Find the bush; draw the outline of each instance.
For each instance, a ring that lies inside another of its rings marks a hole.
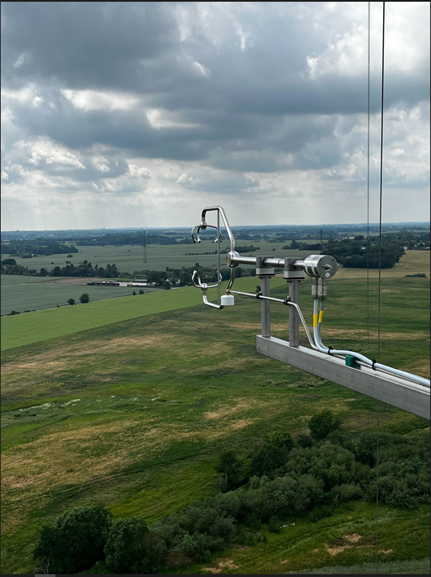
[[[80,302],[84,304],[84,303],[88,303],[90,301],[90,297],[89,294],[85,293],[79,297]]]
[[[308,517],[308,520],[313,523],[317,523],[319,520],[332,516],[334,510],[333,506],[329,505],[322,505],[322,506],[314,508],[311,512]]]
[[[54,527],[43,527],[40,540],[34,552],[34,557],[44,564],[48,563],[50,572],[55,573],[76,573],[89,568],[98,561],[104,559],[103,549],[108,536],[112,521],[110,513],[101,507],[73,507],[55,520]]]
[[[281,522],[277,516],[272,516],[269,521],[268,524],[268,530],[273,533],[280,533],[281,529]]]
[[[104,550],[106,557],[106,567],[114,574],[131,572],[136,573],[146,573],[147,571],[150,559],[146,538],[148,531],[147,524],[143,518],[134,517],[126,519],[120,519],[114,522],[105,545]]]
[[[342,419],[331,411],[325,410],[319,413],[318,413],[311,418],[309,422],[309,427],[311,436],[316,440],[321,440],[326,438],[331,432],[335,431],[341,427],[342,423]]]
[[[67,300],[69,301],[67,301],[69,305],[75,305],[75,299],[71,298],[69,299]]]
[[[349,483],[347,484],[343,484],[333,487],[331,491],[335,499],[341,502],[346,502],[352,500],[360,499],[363,495],[363,492],[360,486],[354,483]]]
[[[307,434],[304,433],[300,433],[297,438],[296,441],[300,448],[308,448],[313,446],[313,440],[311,436]]]
[[[221,474],[220,483],[221,492],[227,492],[239,485],[244,479],[244,475],[242,463],[239,460],[233,451],[227,451],[220,456],[219,461],[215,467],[216,471]]]
[[[192,535],[186,533],[182,539],[179,548],[184,554],[199,562],[204,562],[209,560],[213,552],[223,549],[225,543],[223,539],[218,537],[214,537],[200,533]]]

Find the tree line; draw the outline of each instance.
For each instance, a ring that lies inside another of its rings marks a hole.
[[[220,475],[220,492],[215,496],[196,502],[148,527],[142,516],[113,520],[111,514],[102,507],[75,507],[62,514],[53,525],[44,527],[34,554],[40,564],[36,571],[42,568],[51,573],[73,573],[87,569],[99,561],[104,561],[106,569],[113,573],[154,573],[166,568],[171,554],[181,553],[187,562],[207,562],[213,554],[236,542],[241,543],[254,538],[250,532],[258,530],[263,522],[271,532],[279,532],[283,523],[297,516],[306,516],[311,523],[330,516],[344,503],[357,499],[375,501],[377,476],[379,485],[379,501],[397,508],[412,509],[429,502],[429,431],[421,431],[405,436],[381,432],[379,436],[379,452],[377,456],[377,433],[369,431],[347,432],[341,429],[341,419],[330,411],[321,411],[309,421],[310,434],[300,434],[295,441],[287,432],[273,432],[263,439],[258,440],[246,455],[238,455],[231,450],[222,454],[215,468]]]
[[[346,239],[338,240],[330,239],[325,246],[325,253],[329,254],[345,267],[358,268],[368,268],[375,269],[380,267],[384,269],[393,267],[405,253],[404,247],[402,243],[393,241],[392,235],[383,235],[382,238],[381,248],[378,239],[374,238],[365,239],[361,234],[353,239]]]
[[[44,239],[36,239],[31,242],[24,240],[12,240],[7,243],[1,243],[1,253],[13,256],[18,256],[22,258],[30,258],[37,255],[67,254],[70,253],[79,253],[78,249],[72,245],[68,245],[54,241],[47,241]]]

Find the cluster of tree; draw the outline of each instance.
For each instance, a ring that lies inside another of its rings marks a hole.
[[[1,243],[1,253],[13,256],[18,256],[22,258],[30,258],[37,255],[45,255],[60,254],[77,253],[78,249],[72,245],[66,245],[62,243],[54,241],[50,241],[45,239],[35,239],[31,242],[24,240],[12,240],[7,243]]]
[[[71,277],[92,277],[115,278],[119,276],[119,270],[115,264],[107,264],[106,267],[100,267],[97,264],[93,267],[91,263],[84,259],[83,263],[76,265],[69,263],[64,267],[56,266],[49,271],[45,268],[41,269],[39,274],[40,276]]]
[[[242,246],[236,246],[235,250],[240,253],[243,252],[254,252],[260,250],[260,247],[256,247],[253,245],[246,245]],[[215,251],[210,251],[202,253],[203,252],[197,253],[193,252],[185,253],[186,256],[193,255],[202,255],[202,254],[206,255],[217,254],[217,250],[213,250]],[[224,252],[228,252],[229,248],[226,248]]]
[[[129,276],[135,278],[144,278],[151,283],[155,283],[155,286],[165,286],[167,278],[179,278],[179,285],[184,286],[192,284],[192,275],[194,270],[198,271],[201,277],[202,281],[210,283],[217,282],[217,274],[214,267],[203,267],[198,263],[191,267],[184,267],[178,268],[166,267],[166,271],[160,271],[146,270],[136,271],[131,275],[128,273],[122,273],[123,276]],[[236,277],[247,276],[255,276],[255,270],[250,268],[245,268],[237,267],[235,271]],[[230,277],[230,270],[227,266],[220,270],[223,280],[228,280]]]
[[[198,502],[155,523],[149,529],[142,518],[119,519],[113,522],[110,514],[105,509],[76,507],[55,520],[54,527],[44,527],[35,555],[43,567],[54,573],[81,571],[104,559],[107,570],[113,573],[153,573],[165,568],[169,553],[180,551],[192,561],[203,562],[230,544],[240,524],[252,530],[267,522],[270,531],[278,532],[282,523],[293,516],[304,515],[312,522],[331,515],[340,503],[362,498],[375,501],[377,469],[377,433],[368,431],[348,433],[341,430],[341,419],[329,411],[321,411],[309,421],[310,434],[301,434],[295,442],[288,433],[274,432],[257,443],[244,459],[230,451],[221,455],[216,469],[221,475],[221,492],[217,495]],[[396,507],[411,509],[429,501],[429,431],[423,431],[407,436],[379,433],[379,501]]]
[[[401,256],[405,253],[403,245],[398,242],[394,242],[392,234],[382,235],[382,246],[380,248],[378,239],[372,238],[366,239],[360,234],[352,239],[344,239],[338,240],[330,239],[325,248],[325,253],[335,257],[337,261],[345,267],[364,268],[380,268],[392,268],[399,260]]]
[[[157,234],[146,234],[144,239],[142,232],[130,232],[128,233],[107,233],[102,236],[95,238],[91,236],[78,238],[76,244],[80,246],[94,246],[95,244],[103,246],[108,245],[118,246],[127,245],[138,245],[142,246],[144,242],[147,244],[170,245],[183,244],[192,244],[193,242],[191,236],[179,237]]]
[[[412,231],[402,230],[396,233],[390,233],[390,237],[392,241],[406,247],[407,250],[430,250],[430,232],[414,232]]]
[[[90,297],[88,293],[84,293],[79,297],[79,301],[83,304],[90,302]],[[67,300],[68,304],[72,306],[76,304],[76,303],[75,299],[71,298]]]
[[[15,259],[11,258],[1,260],[1,274],[16,275],[37,275],[37,269],[30,269],[26,266],[17,264]]]
[[[285,244],[282,248],[286,250],[293,249],[302,250],[315,251],[319,251],[323,250],[323,247],[321,242],[313,243],[309,243],[293,239],[289,245]]]
[[[106,267],[100,267],[97,264],[93,267],[91,263],[86,260],[79,264],[75,265],[68,261],[65,267],[56,266],[49,270],[43,267],[38,271],[22,265],[18,265],[14,259],[5,259],[1,261],[1,274],[16,275],[45,276],[62,277],[92,277],[115,278],[119,276],[120,272],[115,264],[107,264]],[[11,264],[12,260],[16,264]]]

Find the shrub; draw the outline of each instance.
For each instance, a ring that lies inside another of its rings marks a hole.
[[[268,443],[261,447],[255,454],[252,459],[251,464],[250,473],[257,476],[268,474],[285,464],[287,460],[289,451],[287,447],[283,445],[284,446],[279,447],[276,445]]]
[[[119,519],[113,523],[104,550],[106,557],[106,565],[109,571],[113,573],[146,573],[150,558],[148,547],[145,537],[147,536],[148,530],[147,524],[143,518],[134,517],[126,519]]]
[[[323,412],[318,413],[311,418],[309,422],[309,427],[311,436],[316,440],[321,440],[326,438],[331,432],[335,431],[341,427],[342,421],[340,417],[336,415],[331,411],[327,410],[321,411]]]
[[[273,533],[280,533],[281,529],[281,522],[277,516],[272,516],[269,521],[268,524],[268,530]]]
[[[88,303],[90,301],[90,297],[86,292],[79,297],[80,302],[84,304],[84,303]]]
[[[53,573],[75,573],[90,568],[95,562],[104,559],[103,550],[111,524],[111,513],[100,507],[73,507],[55,520],[54,527],[43,527],[40,540],[34,552],[34,557],[41,560],[44,564],[49,563],[49,570]]]
[[[69,299],[67,300],[69,301],[67,301],[69,305],[75,305],[75,299],[71,298]]]
[[[219,461],[215,467],[216,471],[221,474],[220,487],[222,492],[226,492],[237,486],[243,481],[244,477],[243,466],[233,451],[227,451],[220,456]]]
[[[363,492],[360,486],[354,483],[349,483],[347,484],[342,484],[334,487],[331,491],[335,499],[341,502],[346,502],[352,500],[359,499],[363,496]]]
[[[296,441],[300,448],[308,448],[313,446],[313,440],[311,436],[307,434],[304,433],[300,433],[297,438]]]
[[[314,508],[311,512],[308,517],[308,520],[313,523],[317,523],[319,520],[332,516],[334,510],[333,506],[329,505],[322,505],[322,506]]]
[[[184,554],[199,562],[204,562],[209,560],[213,552],[223,549],[225,543],[223,539],[218,537],[214,537],[200,533],[192,535],[186,533],[182,539],[179,548]]]

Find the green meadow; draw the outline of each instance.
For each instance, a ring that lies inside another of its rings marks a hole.
[[[230,448],[244,456],[258,439],[272,431],[287,431],[295,437],[306,430],[309,418],[325,408],[342,416],[344,430],[377,429],[408,435],[419,429],[429,429],[430,422],[257,354],[254,336],[260,332],[260,303],[255,299],[237,296],[235,306],[219,311],[204,306],[198,289],[186,288],[2,317],[2,573],[35,573],[35,561],[31,558],[42,526],[74,505],[102,503],[117,517],[143,516],[150,524],[191,503],[219,492],[219,479],[214,467],[220,454]],[[351,566],[378,561],[378,572],[399,572],[400,562],[429,558],[429,505],[413,510],[399,510],[380,504],[378,511],[379,546],[375,551],[376,506],[361,500],[341,505],[332,516],[313,523],[303,516],[292,520],[279,534],[269,533],[265,526],[250,535],[247,544],[235,544],[206,564],[172,564],[168,573],[283,573],[330,567]],[[403,270],[382,276],[380,361],[429,377],[429,278],[405,277],[410,265],[406,259]],[[322,335],[324,342],[377,356],[377,279],[345,272],[329,282]],[[272,304],[272,334],[281,338],[287,337],[288,313],[286,306]],[[309,279],[300,285],[300,303],[310,325],[312,308]],[[278,276],[270,282],[273,296],[286,297],[286,283]],[[254,292],[258,278],[241,278],[235,282],[235,289]],[[417,572],[430,572],[425,560]],[[87,572],[104,573],[102,564]]]
[[[42,255],[28,259],[14,257],[18,264],[39,270],[43,267],[49,271],[56,266],[64,267],[67,259],[76,265],[86,260],[94,266],[106,267],[107,264],[116,264],[120,272],[130,272],[145,270],[165,270],[167,266],[171,268],[192,267],[198,262],[202,266],[215,266],[217,261],[216,255],[203,253],[216,250],[216,244],[206,242],[201,244],[189,245],[148,245],[147,250],[147,261],[144,263],[142,247],[132,245],[118,246],[89,246],[79,247],[79,253],[74,253],[72,258],[67,258],[66,254],[46,256]],[[2,298],[1,303],[1,315],[8,315],[14,310],[20,312],[38,310],[59,306],[67,306],[68,299],[73,298],[77,301],[82,293],[87,292],[90,296],[91,301],[127,296],[132,294],[133,288],[117,287],[77,286],[59,283],[57,278],[45,278],[23,275],[1,275]],[[310,253],[307,251],[294,250],[282,251],[282,244],[262,241],[253,243],[271,256],[295,256],[302,258]],[[222,266],[226,266],[225,256],[222,256]],[[227,249],[227,243],[223,243],[222,249]],[[145,293],[155,289],[145,288]],[[197,254],[186,255],[190,252]]]
[[[2,297],[1,304],[1,315],[10,314],[13,310],[21,313],[27,310],[31,311],[64,306],[69,307],[68,301],[71,297],[79,304],[79,298],[84,292],[90,295],[90,301],[109,299],[118,297],[131,296],[134,292],[139,292],[139,289],[130,287],[106,286],[107,287],[82,285],[62,284],[53,280],[42,280],[38,277],[23,275],[1,275],[1,284]],[[145,294],[158,289],[145,288]]]

